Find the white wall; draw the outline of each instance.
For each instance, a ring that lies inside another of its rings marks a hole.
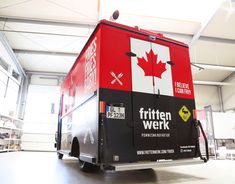
[[[194,89],[196,105],[196,109],[202,109],[206,106],[211,105],[213,111],[220,111],[220,106],[219,95],[218,88],[215,86],[196,85],[195,86],[194,84]]]
[[[234,86],[223,86],[222,89],[223,102],[224,106],[224,110],[226,111],[234,109],[233,111],[235,111],[235,86],[234,84]],[[235,77],[234,75],[230,80],[226,81],[227,82],[233,83],[235,84]]]
[[[235,113],[229,113],[213,112],[213,121],[215,137],[217,139],[235,139]]]
[[[30,84],[37,85],[53,86],[57,86],[59,81],[58,82],[58,77],[48,76],[32,75],[30,79],[31,79],[30,82]]]

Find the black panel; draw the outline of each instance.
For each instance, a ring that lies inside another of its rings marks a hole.
[[[105,101],[108,105],[112,105],[116,106],[120,105],[124,107],[125,107],[125,119],[106,119],[105,122],[105,133],[104,139],[106,139],[107,144],[102,148],[106,151],[103,152],[106,157],[106,161],[110,162],[114,162],[113,156],[118,156],[120,162],[123,162],[136,161],[136,159],[133,141],[132,115],[132,96],[130,92],[110,90],[106,89],[100,89],[99,96],[101,101]],[[102,136],[101,134],[100,139]]]
[[[118,158],[117,162],[131,162],[141,160],[175,159],[180,158],[187,158],[194,157],[196,154],[197,130],[194,125],[193,120],[193,110],[195,107],[194,100],[188,99],[184,99],[167,96],[133,92],[129,92],[104,89],[100,89],[99,96],[100,100],[105,102],[109,105],[125,107],[125,119],[113,119],[105,118],[104,123],[104,129],[100,128],[100,134],[99,139],[105,139],[105,144],[100,145],[100,158],[103,158],[102,162],[110,163],[115,162],[115,157]],[[182,118],[179,113],[183,106],[183,112],[188,114],[186,119]]]
[[[72,136],[78,138],[80,153],[80,155],[84,155],[88,156],[92,158],[98,158],[98,107],[98,103],[97,105],[98,100],[97,95],[95,95],[92,97],[73,111],[72,128]]]
[[[139,160],[156,160],[162,158],[172,158],[176,155],[177,145],[177,135],[175,117],[174,98],[172,97],[150,94],[143,93],[139,93],[133,92],[133,114],[134,120],[135,146]]]
[[[175,110],[177,114],[176,117],[178,137],[179,155],[180,158],[184,158],[193,157],[196,155],[195,151],[196,151],[194,146],[196,146],[196,142],[198,138],[198,134],[193,119],[193,110],[195,109],[195,105],[194,100],[176,98],[175,101],[176,101],[175,106]],[[184,106],[186,106],[190,112],[190,114],[191,114],[189,118],[186,122],[180,117],[179,113],[180,109]]]

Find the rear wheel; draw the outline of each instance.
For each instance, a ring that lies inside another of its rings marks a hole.
[[[58,159],[62,159],[63,158],[63,154],[62,154],[58,152],[57,151],[57,155]]]

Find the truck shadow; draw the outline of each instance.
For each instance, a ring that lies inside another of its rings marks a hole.
[[[107,183],[118,184],[123,183],[121,184],[142,183],[169,184],[185,182],[191,182],[196,181],[205,180],[205,178],[195,176],[187,174],[174,172],[163,170],[158,170],[150,169],[142,170],[124,171],[114,172],[97,170],[90,173],[88,173],[80,171],[79,167],[77,162],[69,162],[63,161],[63,175],[65,176],[61,176],[59,177],[63,177],[63,184],[69,183],[73,183],[70,181],[74,181],[75,183],[90,184],[88,183],[96,184]]]

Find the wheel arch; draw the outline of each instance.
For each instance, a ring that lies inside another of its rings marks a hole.
[[[79,141],[77,137],[74,137],[72,143],[71,150],[71,154],[69,155],[79,158],[80,154],[80,148]]]

